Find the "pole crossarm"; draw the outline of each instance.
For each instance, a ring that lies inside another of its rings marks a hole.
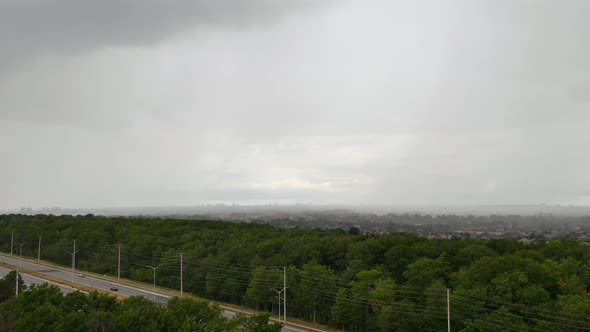
[[[76,240],[74,240],[73,245],[73,250],[72,252],[66,251],[66,253],[70,254],[72,257],[72,262],[71,279],[72,285],[74,284],[74,280],[75,262],[75,256],[78,251],[79,253],[79,250],[76,250]]]
[[[156,270],[163,264],[160,264],[156,266],[155,267],[147,265],[146,264],[146,268],[149,268],[153,270],[153,301],[156,302]]]

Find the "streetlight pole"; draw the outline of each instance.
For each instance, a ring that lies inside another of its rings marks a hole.
[[[74,283],[74,279],[75,261],[75,255],[78,251],[76,249],[76,240],[74,240],[73,245],[73,252],[65,251],[72,256],[72,264],[71,277],[72,287]]]
[[[156,302],[156,270],[162,265],[160,264],[154,267],[146,265],[146,267],[152,269],[153,271],[153,301]]]
[[[271,289],[276,292],[277,292],[278,296],[278,313],[279,321],[283,320],[282,319],[281,312],[281,294],[284,290],[285,289],[279,290]]]

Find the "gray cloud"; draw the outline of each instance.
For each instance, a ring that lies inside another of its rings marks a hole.
[[[217,1],[133,2],[15,1],[0,4],[1,57],[6,60],[0,73],[0,129],[9,139],[0,141],[0,153],[6,162],[0,164],[1,200],[4,207],[31,205],[98,206],[194,204],[205,201],[250,201],[271,200],[331,203],[434,204],[587,203],[590,180],[587,174],[590,158],[582,149],[590,143],[590,81],[586,74],[590,69],[589,24],[585,17],[590,5],[587,1],[432,1],[428,3],[348,0],[331,3],[320,10],[317,5],[296,1],[291,7],[275,1]],[[19,65],[7,70],[7,58],[19,59]]]
[[[58,52],[64,54],[103,47],[141,47],[150,45],[197,26],[225,26],[236,29],[249,25],[273,22],[285,14],[311,6],[311,1],[305,0],[282,2],[270,0],[250,0],[246,1],[232,0],[176,0],[170,1],[148,0],[97,1],[55,0],[5,0],[0,3],[0,39],[3,43],[1,60],[7,64],[46,52]]]

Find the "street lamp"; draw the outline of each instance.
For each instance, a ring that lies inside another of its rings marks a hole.
[[[279,321],[281,321],[281,293],[283,293],[284,289],[284,288],[280,290],[272,289],[270,289],[276,292],[277,292],[278,298],[278,311]]]
[[[75,262],[76,258],[76,253],[80,251],[78,250],[76,250],[76,240],[74,240],[73,243],[73,250],[72,252],[66,251],[66,253],[70,254],[72,257],[71,280],[72,286],[73,288],[74,282]]]
[[[153,271],[153,301],[156,302],[156,270],[162,265],[160,264],[154,267],[147,265],[146,264],[146,268],[151,268]]]

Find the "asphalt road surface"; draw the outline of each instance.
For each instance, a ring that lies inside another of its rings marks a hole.
[[[62,285],[43,279],[33,276],[27,274],[19,273],[25,285],[40,285],[46,283],[53,285],[58,286],[63,293],[68,293],[76,291],[76,289],[66,286]],[[0,266],[0,278],[2,278],[8,274],[11,270]]]
[[[171,296],[154,293],[153,291],[101,279],[85,275],[82,278],[79,271],[73,274],[74,285],[79,284],[88,286],[107,291],[113,294],[120,294],[126,296],[132,296],[139,295],[151,299],[155,298],[156,302],[163,304],[167,303]],[[51,276],[59,278],[71,284],[72,276],[71,270],[69,271],[21,260],[14,256],[8,256],[0,255],[0,275],[5,275],[9,270],[1,266],[4,263],[10,264],[14,266],[18,266],[20,261],[21,267],[28,270],[35,271]],[[27,283],[40,283],[47,282],[51,284],[55,284],[29,275],[21,274],[23,280]],[[304,332],[309,330],[296,328],[289,326],[284,326],[282,332]],[[223,316],[230,318],[237,313],[224,309]],[[71,287],[67,287],[62,285],[58,285],[62,291],[67,292],[73,291]],[[116,287],[118,291],[111,291],[111,287]]]
[[[113,282],[88,276],[80,277],[76,271],[73,275],[74,285],[77,283],[108,291],[115,295],[115,294],[119,294],[127,296],[139,295],[144,296],[150,299],[154,299],[154,292],[142,290],[141,289],[129,286],[123,285]],[[72,277],[71,271],[67,271],[22,260],[20,263],[22,268],[38,272],[62,279],[71,283]],[[0,256],[0,261],[5,262],[14,266],[19,266],[19,259],[16,257],[12,257]],[[156,294],[156,301],[165,305],[170,297]],[[111,291],[111,287],[116,287],[119,291]]]

